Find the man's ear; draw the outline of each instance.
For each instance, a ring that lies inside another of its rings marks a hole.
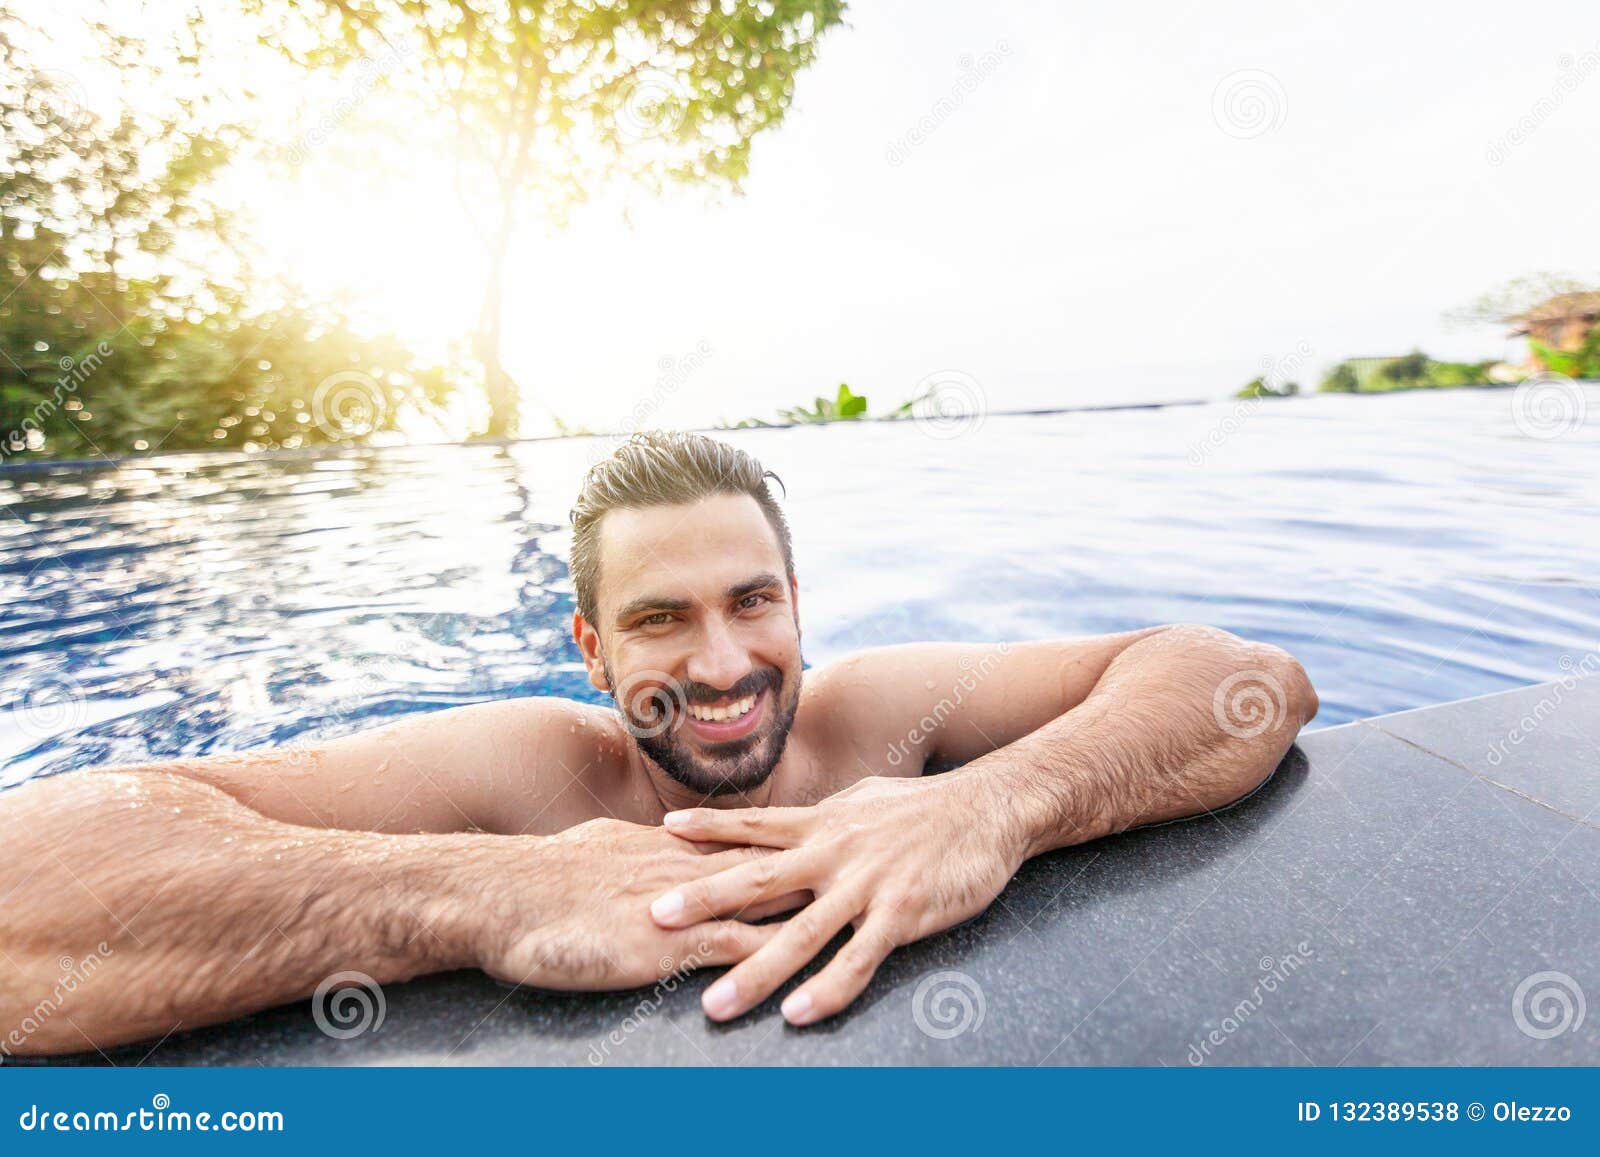
[[[572,624],[573,639],[580,652],[592,685],[599,691],[607,692],[611,690],[606,675],[598,633],[580,612],[574,611]]]

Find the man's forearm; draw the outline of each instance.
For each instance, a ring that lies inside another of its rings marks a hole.
[[[182,777],[150,772],[104,772],[58,777],[23,787],[0,801],[0,1049],[16,1054],[88,1050],[209,1023],[308,995],[330,974],[351,969],[382,982],[472,963],[455,916],[488,836],[390,835],[305,828],[267,819],[214,788]],[[94,957],[92,976],[76,965]]]
[[[1083,703],[1035,732],[957,771],[984,800],[973,805],[997,808],[1010,817],[1009,829],[1024,858],[1134,827],[1218,809],[1246,795],[1270,775],[1317,706],[1316,695],[1299,663],[1278,648],[1246,642],[1209,628],[1178,627],[1140,639],[1117,655]]]

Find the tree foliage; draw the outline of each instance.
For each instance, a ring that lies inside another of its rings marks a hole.
[[[1539,272],[1513,279],[1469,303],[1446,314],[1446,321],[1458,327],[1506,324],[1541,303],[1565,293],[1593,291],[1600,288],[1596,280],[1577,278],[1558,272]]]
[[[290,286],[267,282],[253,272],[247,245],[213,195],[214,182],[242,143],[242,130],[213,98],[201,71],[207,48],[205,25],[191,19],[171,43],[147,44],[101,24],[90,29],[104,65],[119,78],[118,92],[141,94],[108,110],[93,106],[73,76],[38,64],[39,31],[12,15],[0,14],[0,341],[0,455],[113,456],[150,448],[275,447],[364,436],[398,422],[408,408],[435,407],[459,384],[444,369],[417,366],[400,342],[355,334],[337,305],[303,303]],[[151,69],[161,70],[161,85],[137,83]]]
[[[472,222],[488,265],[474,341],[475,353],[485,369],[493,414],[491,433],[516,433],[517,387],[501,362],[500,345],[507,254],[520,226],[532,219],[560,225],[572,208],[612,181],[658,188],[671,183],[709,183],[735,187],[748,171],[753,138],[781,122],[793,99],[797,75],[815,59],[819,37],[843,18],[841,0],[355,0],[251,0],[249,7],[274,28],[272,43],[307,68],[399,59],[407,66],[384,70],[383,84],[406,95],[418,110],[417,124],[445,123],[463,210]]]

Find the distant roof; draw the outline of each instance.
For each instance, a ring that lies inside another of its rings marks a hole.
[[[1577,318],[1581,319],[1600,318],[1600,291],[1576,291],[1559,294],[1507,320],[1521,328],[1533,323],[1542,323]]]

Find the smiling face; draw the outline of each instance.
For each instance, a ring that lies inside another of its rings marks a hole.
[[[798,703],[802,668],[796,592],[775,530],[755,500],[744,494],[715,494],[688,504],[619,508],[605,513],[598,535],[599,580],[592,623],[580,613],[574,616],[574,634],[596,688],[610,692],[642,751],[669,777],[698,794],[719,795],[748,791],[767,781],[782,754]]]

